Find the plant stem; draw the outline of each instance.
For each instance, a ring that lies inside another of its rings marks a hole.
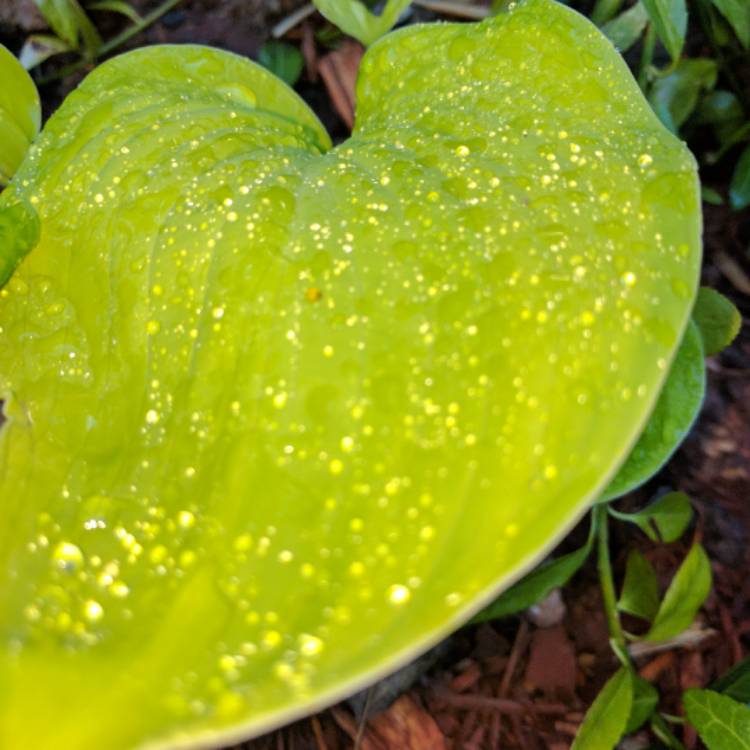
[[[606,503],[600,503],[594,507],[593,511],[597,529],[597,564],[605,611],[607,618],[611,639],[618,648],[617,652],[627,653],[626,639],[620,623],[617,607],[615,589],[611,565],[609,546],[608,512]]]
[[[641,89],[645,91],[646,84],[648,83],[649,71],[652,61],[656,43],[656,31],[653,23],[649,23],[647,26],[643,44],[638,76],[638,83]]]
[[[614,17],[621,7],[623,0],[597,0],[591,14],[591,19],[597,26],[601,26]]]
[[[139,22],[128,27],[119,34],[99,47],[97,54],[99,56],[105,55],[111,52],[134,36],[140,33],[177,5],[182,0],[166,0],[152,11],[141,18]]]

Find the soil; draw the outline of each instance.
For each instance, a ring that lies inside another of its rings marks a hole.
[[[611,652],[594,565],[591,560],[572,582],[542,608],[518,617],[462,629],[409,669],[349,701],[240,747],[249,750],[344,750],[355,746],[365,750],[567,750],[589,704],[617,665]],[[715,587],[700,615],[698,634],[688,642],[638,658],[639,673],[659,687],[664,712],[680,715],[680,692],[690,686],[706,686],[750,651],[750,438],[750,326],[745,322],[733,346],[708,361],[708,393],[700,420],[675,457],[653,481],[620,502],[621,509],[635,509],[664,489],[684,490],[691,496],[698,513],[694,528],[679,542],[669,545],[650,543],[639,531],[624,524],[614,524],[612,543],[616,574],[621,576],[628,551],[637,547],[650,559],[665,584],[693,541],[700,538],[711,557]],[[216,45],[255,59],[272,26],[302,4],[299,0],[187,0],[129,43],[129,47],[162,42],[195,42]],[[297,87],[338,140],[346,136],[351,95],[346,72],[359,52],[353,44],[336,59],[312,34],[325,24],[316,16],[290,31],[286,40],[303,46],[308,68]],[[735,213],[726,207],[705,205],[705,282],[735,300],[746,322],[750,311],[750,212]],[[45,27],[31,0],[0,0],[0,41],[17,52],[27,35]],[[86,68],[55,78],[65,60],[45,64],[41,74],[54,79],[42,88],[45,110],[49,114],[86,72]],[[95,16],[105,36],[120,29],[123,24],[109,13]],[[692,729],[677,725],[676,732],[688,750],[702,747]],[[628,742],[627,750],[655,747],[653,737],[644,731]],[[719,169],[706,176],[712,186],[726,189],[728,174]],[[577,528],[560,547],[573,549],[585,536],[586,528]],[[132,4],[142,10],[154,5],[140,0]],[[419,19],[435,18],[420,10]],[[750,77],[750,66],[740,73]]]

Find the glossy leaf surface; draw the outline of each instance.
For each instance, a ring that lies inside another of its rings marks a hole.
[[[358,89],[358,120],[352,139],[334,149],[316,119],[288,88],[259,67],[226,53],[196,47],[152,48],[129,53],[96,69],[51,120],[0,206],[32,207],[40,215],[41,237],[0,295],[0,385],[7,417],[0,440],[0,746],[11,748],[205,746],[256,733],[344,695],[402,664],[464,622],[540,559],[583,513],[621,464],[648,418],[687,324],[699,269],[699,196],[694,164],[685,147],[662,128],[610,43],[584,18],[547,0],[532,0],[479,25],[415,26],[377,42],[364,58]],[[18,262],[34,238],[3,251],[6,268]]]

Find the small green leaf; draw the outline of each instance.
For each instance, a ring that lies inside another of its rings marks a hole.
[[[142,16],[138,12],[130,3],[123,0],[102,0],[89,5],[87,9],[99,11],[108,11],[120,14],[126,17],[134,23],[138,23],[142,20]]]
[[[750,655],[736,664],[728,671],[714,682],[711,686],[712,690],[722,693],[736,700],[746,704],[750,703]]]
[[[41,112],[39,96],[35,85],[27,72],[13,54],[6,47],[0,45],[0,115],[0,187],[8,183],[25,156],[31,142],[37,134],[40,126]]]
[[[591,552],[595,531],[594,515],[591,515],[591,527],[586,544],[579,549],[544,563],[511,587],[494,602],[475,616],[471,622],[482,622],[508,616],[524,610],[543,600],[553,589],[563,587],[582,566]]]
[[[701,739],[709,750],[750,750],[750,709],[729,697],[722,695],[711,690],[688,689],[682,697],[687,719],[696,729]]]
[[[360,0],[314,0],[314,4],[320,13],[343,31],[368,46],[385,34],[398,22],[400,16],[409,5],[411,0],[388,0],[380,16],[373,14]]]
[[[643,432],[625,462],[602,495],[600,501],[607,501],[623,495],[644,483],[660,470],[677,449],[687,435],[701,408],[705,391],[705,360],[701,336],[696,325],[690,321],[664,387],[661,392],[655,408]]]
[[[750,4],[745,0],[711,0],[713,4],[730,24],[741,43],[747,49],[750,45]]]
[[[673,61],[677,61],[681,54],[684,43],[687,26],[687,10],[685,0],[642,0],[659,38],[667,49]]]
[[[102,42],[101,36],[77,0],[33,0],[54,32],[73,49],[81,51],[90,59],[94,58]]]
[[[638,730],[652,715],[659,701],[659,694],[656,688],[652,684],[635,674],[632,676],[633,686],[633,700],[629,719],[624,734],[628,735]]]
[[[263,44],[259,52],[258,62],[276,75],[292,87],[300,77],[304,64],[304,58],[298,47],[282,42],[270,41]]]
[[[624,52],[631,48],[641,35],[649,19],[648,12],[640,1],[604,25],[601,30],[612,42],[620,52]]]
[[[46,60],[56,55],[73,51],[71,47],[64,40],[59,37],[51,35],[32,35],[26,39],[19,55],[19,61],[26,70],[30,70],[39,65]]]
[[[695,124],[711,125],[718,142],[721,146],[734,141],[736,131],[743,126],[745,120],[742,106],[734,93],[721,89],[710,91],[703,96],[695,111],[692,119]]]
[[[737,163],[731,180],[729,193],[730,203],[733,209],[738,211],[747,208],[750,204],[750,144],[743,151]]]
[[[632,675],[629,669],[622,667],[605,685],[588,711],[571,747],[571,750],[612,750],[624,734],[630,716],[633,699]]]
[[[718,72],[716,60],[706,58],[682,59],[669,75],[657,78],[652,87],[648,97],[656,113],[662,121],[672,132],[676,133],[696,107],[701,92],[713,89],[716,83]]]
[[[702,200],[706,203],[717,206],[724,205],[724,200],[720,192],[713,188],[704,185],[701,189]]]
[[[702,337],[705,354],[710,356],[719,352],[730,345],[739,332],[742,321],[741,315],[733,303],[726,297],[712,288],[702,287],[699,291],[693,311],[693,319],[698,326]]]
[[[610,514],[617,519],[636,524],[654,542],[660,541],[668,543],[675,541],[684,533],[692,518],[692,509],[689,497],[683,492],[671,492],[663,496],[639,512],[631,514],[619,512],[610,507]]]
[[[626,573],[620,598],[617,605],[620,610],[649,621],[653,620],[659,608],[659,594],[657,578],[653,566],[637,549],[633,549],[629,554],[626,566]]]
[[[711,590],[712,578],[710,563],[701,545],[695,542],[675,575],[660,606],[651,628],[643,639],[647,641],[658,641],[667,640],[679,634],[691,625],[697,613]]]

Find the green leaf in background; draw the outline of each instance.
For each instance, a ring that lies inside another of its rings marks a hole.
[[[593,514],[587,543],[579,549],[543,563],[529,574],[512,586],[488,607],[479,612],[471,621],[477,623],[502,618],[525,610],[541,601],[555,589],[564,586],[583,565],[591,552],[596,529]]]
[[[662,121],[672,132],[677,133],[679,129],[695,109],[701,93],[713,89],[716,83],[718,72],[716,60],[707,58],[681,59],[672,72],[656,79],[649,93],[649,100],[656,113]]]
[[[69,52],[74,51],[66,42],[57,36],[49,35],[34,34],[26,38],[26,39],[19,55],[19,61],[26,70],[31,70],[53,56]]]
[[[690,689],[683,694],[683,702],[687,719],[695,728],[709,750],[750,750],[750,709],[733,699],[710,690]]]
[[[619,51],[625,52],[632,47],[642,34],[649,20],[649,16],[642,2],[639,0],[636,4],[626,10],[619,15],[602,26],[602,31],[612,42]]]
[[[571,750],[613,750],[623,735],[630,717],[633,698],[632,673],[625,667],[621,667],[602,689],[589,709],[571,747]]]
[[[746,704],[750,703],[750,655],[736,664],[727,672],[719,678],[711,685],[711,689],[724,694],[742,703]]]
[[[398,21],[400,16],[409,5],[411,0],[387,0],[385,6],[380,15],[373,14],[361,0],[313,0],[313,3],[321,14],[347,34],[362,42],[366,46],[371,45],[380,37],[386,34]]]
[[[733,92],[721,89],[717,89],[709,92],[702,97],[693,115],[693,123],[698,124],[707,124],[711,126],[718,141],[722,146],[729,142],[733,142],[734,133],[745,124],[745,116],[741,105],[737,97]]]
[[[687,25],[688,14],[685,0],[641,0],[656,30],[657,35],[664,45],[674,62],[679,60],[684,44]]]
[[[620,598],[617,603],[618,608],[622,611],[649,621],[653,620],[659,608],[659,594],[657,578],[653,566],[636,548],[630,551],[627,561],[625,577]]]
[[[647,641],[663,641],[674,637],[689,627],[711,590],[712,578],[710,563],[701,545],[695,542],[675,575],[663,599],[650,629],[643,639]]]
[[[700,411],[705,393],[705,363],[701,336],[695,323],[691,321],[656,406],[644,431],[625,462],[602,495],[601,501],[607,501],[623,495],[646,482],[659,471],[674,453],[687,435]]]
[[[750,204],[750,144],[743,150],[736,164],[730,185],[729,195],[732,208],[738,211],[747,208]]]
[[[73,49],[78,50],[85,54],[88,58],[93,59],[102,43],[101,36],[77,0],[34,0],[35,4],[53,31],[57,35]]]
[[[693,319],[699,328],[703,342],[704,350],[707,356],[714,355],[730,345],[739,332],[742,322],[741,315],[733,303],[726,297],[712,288],[701,287],[698,293],[693,311]]]
[[[636,674],[632,675],[633,696],[630,714],[624,734],[628,735],[637,731],[652,715],[659,701],[659,694],[656,688],[651,684]]]
[[[0,187],[8,183],[28,151],[31,142],[36,136],[39,130],[41,119],[41,107],[38,93],[35,85],[21,64],[8,49],[0,45],[0,118]]]
[[[258,61],[261,65],[273,73],[286,83],[292,87],[298,81],[304,66],[304,58],[298,47],[282,42],[270,41],[263,44],[259,52]]]
[[[717,206],[724,205],[724,200],[721,194],[713,188],[703,185],[701,189],[702,200],[706,203]]]
[[[114,12],[127,18],[136,24],[142,21],[142,17],[132,5],[124,0],[100,0],[87,6],[88,10],[107,11]]]
[[[42,228],[36,249],[0,245],[4,265],[21,264],[0,294],[0,386],[6,418],[0,438],[0,742],[7,748],[129,749],[221,746],[264,731],[350,694],[409,661],[462,625],[548,554],[606,486],[648,420],[688,324],[700,268],[700,204],[695,162],[684,145],[662,127],[609,41],[582,16],[548,0],[530,0],[485,23],[411,26],[374,43],[362,61],[357,91],[357,125],[350,139],[333,148],[322,126],[294,92],[263,68],[228,53],[197,46],[151,46],[97,66],[52,117],[0,202],[34,207]]]
[[[750,4],[745,0],[710,0],[731,26],[743,46],[747,49],[750,45]]]
[[[654,542],[660,541],[670,543],[680,538],[691,522],[693,513],[689,497],[683,492],[671,492],[663,496],[639,512],[631,514],[619,512],[610,506],[609,510],[610,514],[617,519],[635,524]]]

